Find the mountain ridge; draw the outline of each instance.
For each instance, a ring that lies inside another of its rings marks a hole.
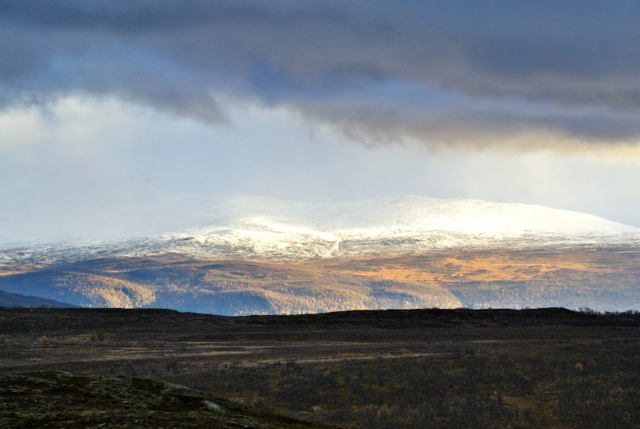
[[[52,308],[72,308],[77,306],[54,300],[47,299],[35,296],[12,293],[0,291],[0,307],[37,308],[37,307]]]
[[[519,203],[495,203],[472,199],[443,200],[409,195],[401,198],[328,204],[295,202],[261,197],[237,197],[214,209],[198,227],[148,237],[89,245],[61,245],[51,244],[37,248],[27,246],[0,249],[0,265],[21,262],[37,263],[57,261],[71,261],[99,257],[138,256],[157,256],[165,254],[178,254],[190,257],[227,259],[283,259],[287,260],[325,258],[391,253],[402,254],[448,249],[471,248],[508,248],[616,246],[622,244],[640,244],[640,229],[588,214]]]
[[[328,205],[265,199],[240,199],[217,211],[217,220],[205,219],[203,227],[168,234],[125,241],[82,246],[52,244],[41,247],[22,246],[0,252],[0,291],[28,295],[89,307],[155,307],[229,315],[309,313],[361,309],[418,308],[474,308],[563,306],[570,308],[587,307],[603,310],[640,309],[640,230],[590,215],[521,204],[489,203],[477,200],[439,200],[413,196],[404,198]]]

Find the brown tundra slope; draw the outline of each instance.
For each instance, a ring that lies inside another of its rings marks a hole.
[[[571,308],[587,307],[599,310],[617,310],[640,309],[640,251],[635,248],[574,249],[544,249],[512,250],[484,249],[461,251],[442,251],[419,254],[381,254],[363,257],[316,259],[293,261],[258,260],[221,260],[195,259],[183,256],[102,258],[73,263],[36,267],[24,266],[22,272],[8,272],[0,277],[0,291],[34,296],[80,306],[137,308],[154,307],[227,315],[307,313],[361,309],[412,308],[515,308],[556,306]]]

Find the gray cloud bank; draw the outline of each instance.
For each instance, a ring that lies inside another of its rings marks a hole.
[[[225,122],[224,100],[237,98],[292,109],[312,121],[335,126],[354,139],[370,142],[391,142],[411,138],[435,145],[503,145],[516,148],[551,147],[561,144],[636,144],[640,139],[640,4],[636,1],[537,1],[489,0],[481,2],[423,1],[252,1],[158,0],[91,2],[76,0],[49,2],[23,0],[0,0],[0,107],[40,104],[65,95],[112,96],[205,122]]]

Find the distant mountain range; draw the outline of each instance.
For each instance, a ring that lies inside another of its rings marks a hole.
[[[56,308],[66,308],[75,307],[75,306],[53,300],[18,294],[4,292],[0,291],[0,307],[18,307],[33,308],[37,307]]]
[[[640,230],[591,215],[524,204],[493,203],[474,200],[442,200],[411,196],[402,198],[326,205],[247,197],[236,198],[211,210],[202,224],[188,230],[112,243],[80,244],[12,245],[0,250],[0,290],[42,297],[84,306],[161,307],[226,314],[314,312],[363,308],[473,307],[584,306],[607,309],[640,308],[640,259],[636,259],[640,245]]]

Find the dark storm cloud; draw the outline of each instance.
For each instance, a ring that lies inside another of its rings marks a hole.
[[[426,1],[236,1],[232,2],[147,0],[134,2],[115,0],[109,2],[0,0],[0,103],[7,106],[23,103],[38,103],[69,94],[108,95],[153,106],[164,111],[209,122],[226,120],[218,100],[237,97],[292,109],[312,120],[337,126],[348,135],[371,141],[394,141],[409,137],[432,143],[457,144],[499,144],[520,135],[554,135],[583,142],[637,141],[640,137],[640,25],[640,4],[635,1],[491,1],[477,2]]]

